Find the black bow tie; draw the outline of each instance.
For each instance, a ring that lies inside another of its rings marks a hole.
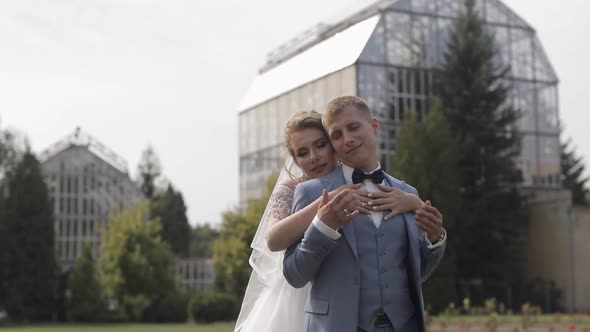
[[[366,174],[362,171],[358,169],[354,169],[352,176],[352,180],[354,184],[357,184],[362,182],[367,179],[371,180],[373,183],[377,184],[381,184],[385,178],[383,170],[380,168],[369,174]]]

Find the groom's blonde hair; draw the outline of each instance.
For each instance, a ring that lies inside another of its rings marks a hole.
[[[330,122],[334,115],[341,113],[345,109],[352,106],[358,110],[365,116],[368,121],[370,121],[374,118],[373,114],[370,109],[367,102],[363,99],[359,97],[355,96],[341,96],[343,97],[338,97],[329,102],[323,115],[322,120],[323,125],[326,126]]]

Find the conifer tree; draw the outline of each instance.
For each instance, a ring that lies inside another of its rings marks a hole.
[[[456,286],[456,239],[455,221],[459,204],[456,142],[451,134],[447,121],[439,109],[435,107],[435,111],[430,111],[421,124],[413,113],[405,114],[397,141],[395,153],[391,160],[392,168],[391,174],[415,186],[419,191],[419,196],[424,200],[430,200],[435,207],[443,214],[443,226],[450,235],[447,239],[445,255],[439,266],[426,282],[423,287],[425,304],[431,313],[437,313],[446,308],[449,303],[457,301]]]
[[[456,217],[456,238],[461,239],[457,248],[457,272],[462,296],[470,296],[475,303],[481,303],[485,298],[495,296],[498,300],[509,302],[509,286],[519,279],[522,262],[522,240],[527,220],[518,187],[521,181],[521,174],[515,162],[520,153],[520,137],[516,129],[519,112],[512,107],[508,99],[509,86],[505,83],[510,68],[501,65],[493,36],[486,28],[480,15],[476,12],[473,0],[466,0],[464,10],[454,22],[442,64],[437,73],[437,84],[442,110],[448,121],[458,149],[458,167],[461,208]]]
[[[55,258],[53,212],[47,188],[42,176],[39,162],[31,152],[27,151],[14,170],[5,180],[6,184],[2,193],[2,205],[0,211],[0,257],[2,268],[2,282],[4,301],[4,306],[10,318],[16,321],[44,321],[51,320],[54,316],[57,275],[58,270]]]

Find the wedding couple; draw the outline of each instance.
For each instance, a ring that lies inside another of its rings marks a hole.
[[[285,145],[295,165],[287,165],[278,180],[252,244],[253,250],[250,260],[253,270],[236,325],[235,332],[378,332],[425,332],[425,324],[421,284],[433,272],[443,256],[446,240],[442,214],[427,201],[423,204],[414,188],[384,172],[377,158],[377,138],[380,126],[363,99],[351,95],[332,100],[322,116],[314,112],[297,113],[287,122],[285,130]]]

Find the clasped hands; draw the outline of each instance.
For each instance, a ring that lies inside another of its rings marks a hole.
[[[431,243],[436,243],[441,236],[443,223],[443,216],[436,208],[432,206],[430,201],[423,202],[417,195],[410,194],[396,188],[379,185],[377,185],[381,192],[370,193],[360,188],[361,184],[352,184],[350,185],[344,185],[331,192],[324,189],[319,203],[317,215],[320,220],[333,229],[339,229],[349,222],[359,213],[369,214],[373,211],[392,211],[383,218],[386,220],[390,219],[399,214],[411,211],[415,212],[416,225],[425,232]]]

